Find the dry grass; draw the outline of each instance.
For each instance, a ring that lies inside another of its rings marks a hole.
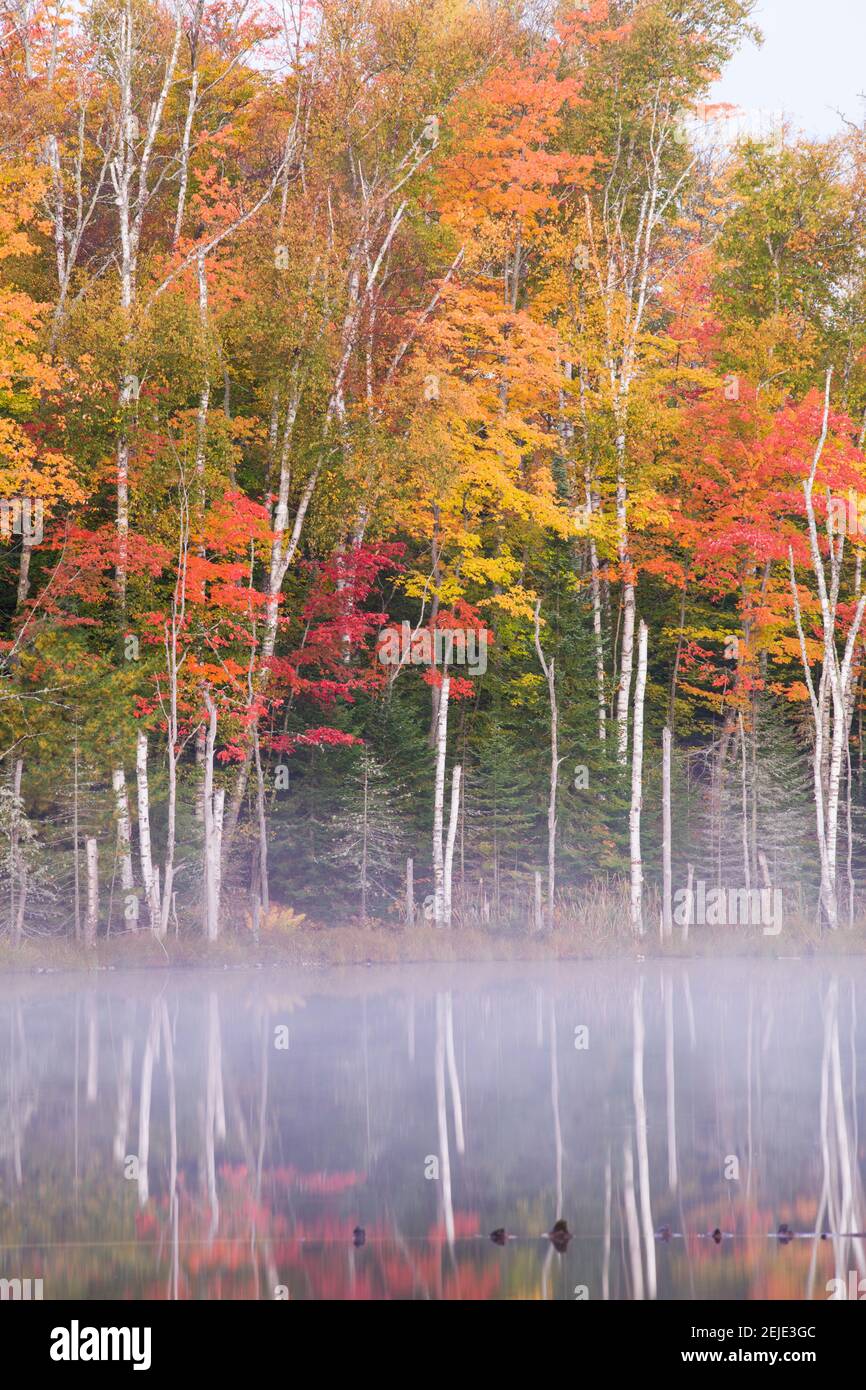
[[[217,943],[206,943],[194,921],[161,944],[148,931],[99,939],[92,951],[66,939],[32,936],[16,949],[0,938],[0,970],[50,971],[177,967],[240,969],[283,965],[292,966],[470,962],[607,958],[798,957],[866,954],[866,920],[859,921],[853,929],[822,936],[813,921],[787,917],[779,936],[764,936],[759,928],[692,927],[686,941],[678,927],[670,941],[660,940],[658,898],[647,894],[644,937],[635,938],[629,924],[627,885],[607,882],[558,900],[555,931],[533,934],[527,924],[500,927],[460,921],[448,932],[424,923],[411,929],[375,923],[326,926],[310,921],[286,907],[275,907],[257,945],[243,916],[236,930],[227,930]]]

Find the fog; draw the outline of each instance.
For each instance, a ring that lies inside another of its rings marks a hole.
[[[42,1297],[107,1298],[828,1298],[831,1279],[865,1278],[862,1193],[856,1158],[864,1108],[863,964],[793,961],[386,967],[305,972],[278,970],[19,976],[0,979],[0,1277],[42,1279]],[[569,1234],[553,1243],[546,1234],[559,1218]]]

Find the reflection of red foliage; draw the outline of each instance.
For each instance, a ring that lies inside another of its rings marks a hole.
[[[327,1173],[323,1172],[303,1173],[293,1167],[273,1169],[268,1176],[270,1184],[274,1186],[295,1186],[306,1192],[327,1195],[337,1195],[361,1184],[365,1181],[365,1175],[351,1171],[344,1173]]]
[[[456,1239],[477,1235],[480,1230],[479,1214],[472,1212],[462,1212],[456,1211],[454,1215],[454,1229]],[[428,1231],[428,1238],[432,1243],[447,1240],[445,1228],[443,1224],[436,1224]]]
[[[190,1193],[179,1180],[180,1298],[273,1299],[278,1282],[312,1299],[369,1300],[421,1297],[480,1301],[495,1296],[500,1287],[502,1263],[486,1261],[487,1244],[470,1239],[480,1231],[477,1212],[455,1212],[455,1233],[461,1242],[452,1253],[438,1223],[421,1241],[405,1237],[386,1224],[367,1223],[365,1246],[353,1251],[352,1234],[356,1226],[365,1224],[361,1214],[327,1210],[297,1218],[289,1212],[288,1191],[295,1190],[329,1205],[365,1184],[365,1174],[354,1172],[303,1171],[289,1165],[263,1173],[260,1199],[256,1199],[256,1174],[244,1165],[223,1165],[218,1171],[219,1225],[211,1237],[212,1214],[205,1192]],[[165,1193],[136,1215],[136,1234],[143,1244],[155,1246],[161,1263],[170,1247],[171,1212]],[[158,1277],[143,1291],[146,1298],[161,1299],[168,1293],[165,1277]]]

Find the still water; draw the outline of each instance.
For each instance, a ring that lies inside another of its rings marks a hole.
[[[321,971],[150,972],[0,977],[0,1278],[42,1279],[43,1298],[449,1299],[828,1298],[828,1280],[866,1278],[866,1221],[862,1182],[866,1120],[866,963],[780,961],[379,967]],[[558,1250],[545,1235],[559,1217],[573,1236]]]

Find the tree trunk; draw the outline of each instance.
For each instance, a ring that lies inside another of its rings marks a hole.
[[[744,886],[748,895],[751,890],[751,861],[750,856],[747,758],[745,726],[741,710],[738,717],[741,747],[741,800],[742,820],[741,833],[743,862]]]
[[[222,789],[213,791],[214,755],[217,724],[217,710],[210,692],[206,689],[203,694],[208,716],[204,776],[204,933],[209,942],[218,939],[221,877],[221,844],[225,793]]]
[[[547,819],[548,835],[547,928],[552,932],[554,925],[556,859],[556,833],[557,821],[556,812],[559,758],[558,753],[558,708],[555,679],[555,658],[546,661],[540,639],[540,599],[535,608],[535,641],[536,651],[547,683],[550,712],[550,767],[548,813]]]
[[[32,544],[28,538],[22,537],[21,555],[16,603],[16,611],[20,611],[29,594],[31,558],[32,554]]]
[[[414,884],[414,864],[412,858],[407,858],[406,863],[406,920],[408,929],[414,927],[415,913]]]
[[[683,928],[682,938],[683,942],[688,942],[689,930],[692,919],[693,891],[694,875],[694,867],[690,862],[687,866],[687,887],[686,916]]]
[[[117,851],[120,862],[121,874],[121,884],[125,910],[134,891],[134,879],[131,846],[131,824],[124,769],[120,767],[114,769],[112,776],[116,807],[117,827]],[[130,924],[133,931],[137,930],[137,910],[136,917]]]
[[[450,814],[444,865],[444,925],[450,928],[452,921],[452,881],[453,859],[459,813],[462,766],[458,764],[454,767],[452,775],[452,789]]]
[[[617,481],[616,505],[618,536],[618,554],[622,576],[622,628],[620,654],[620,679],[617,695],[617,751],[619,762],[624,765],[627,759],[628,739],[628,714],[634,657],[634,632],[636,617],[636,600],[628,538],[627,518],[626,485],[622,473]],[[617,446],[619,453],[624,456],[625,442],[624,436]]]
[[[99,911],[98,849],[96,839],[90,836],[86,841],[87,887],[87,913],[85,923],[84,945],[89,948],[95,946]]]
[[[265,805],[264,783],[258,734],[258,730],[254,730],[254,746],[257,780],[257,797],[259,844],[259,889],[262,910],[266,921],[270,910],[268,868],[267,827]]]
[[[13,767],[12,782],[13,801],[11,813],[10,838],[10,938],[13,946],[20,944],[23,934],[23,920],[27,894],[27,876],[26,863],[20,849],[19,827],[21,804],[21,789],[23,769],[23,759],[16,759]],[[16,883],[18,892],[18,898],[16,903]]]
[[[442,679],[437,716],[436,757],[435,766],[433,834],[434,904],[434,926],[442,927],[445,920],[445,877],[443,836],[445,775],[450,677],[446,675]]]
[[[73,766],[73,854],[74,876],[74,926],[76,943],[81,939],[80,894],[80,860],[78,775],[79,765],[78,738],[76,729],[74,735]]]
[[[136,761],[139,833],[139,844],[143,886],[148,908],[151,927],[158,932],[160,924],[160,907],[158,881],[154,871],[152,855],[149,813],[148,756],[148,740],[143,731],[139,730],[137,738],[137,752]]]
[[[598,732],[600,741],[606,742],[606,703],[604,649],[602,623],[601,591],[598,552],[594,536],[590,533],[589,548],[592,604],[596,670],[596,693],[598,713]],[[591,524],[593,509],[593,494],[588,468],[585,480],[587,514]]]
[[[663,889],[662,912],[663,938],[671,938],[673,929],[672,914],[672,827],[671,804],[671,767],[672,737],[670,728],[665,726],[662,737],[663,752],[662,781],[663,842]]]
[[[642,784],[643,772],[644,701],[647,675],[647,649],[648,631],[646,623],[642,621],[639,628],[638,647],[638,666],[635,693],[632,745],[632,781],[629,823],[630,830],[631,878],[631,927],[639,936],[644,934],[642,894],[643,886],[641,839]]]

